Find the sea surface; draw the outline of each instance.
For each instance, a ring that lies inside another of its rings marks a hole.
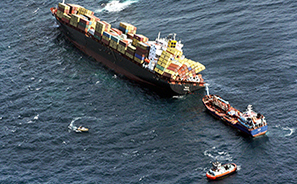
[[[248,137],[211,116],[206,112],[201,100],[205,91],[184,96],[164,97],[149,89],[118,75],[76,48],[61,34],[50,11],[50,7],[56,7],[59,1],[50,0],[0,1],[1,18],[0,23],[0,137],[0,183],[168,183],[172,184],[205,183],[214,183],[207,180],[205,173],[211,166],[211,162],[217,160],[223,163],[233,162],[238,165],[238,172],[215,183],[250,183],[254,184],[273,183],[297,183],[297,157],[296,131],[297,109],[297,0],[212,0],[196,1],[166,0],[146,1],[142,0],[120,1],[104,8],[100,5],[111,3],[106,0],[67,0],[66,3],[79,4],[95,12],[97,17],[118,27],[120,22],[128,22],[137,27],[137,33],[147,36],[150,40],[154,40],[160,31],[163,38],[173,31],[184,44],[184,56],[207,66],[205,70],[201,72],[205,81],[210,85],[210,93],[220,95],[232,105],[242,111],[251,103],[255,111],[264,114],[268,123],[268,131],[266,135],[255,138]],[[82,125],[90,129],[89,133],[76,133],[68,128],[69,123],[75,126]]]

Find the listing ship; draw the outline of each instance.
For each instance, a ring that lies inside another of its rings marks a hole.
[[[204,65],[184,57],[182,48],[183,44],[175,38],[176,34],[170,34],[165,38],[160,38],[160,32],[155,41],[151,41],[144,35],[136,33],[137,28],[131,24],[121,21],[119,27],[114,28],[107,22],[95,16],[93,12],[79,5],[71,4],[65,4],[64,2],[57,5],[59,6],[50,8],[52,14],[55,18],[63,34],[78,48],[86,54],[94,58],[115,72],[125,76],[130,79],[141,83],[159,90],[169,95],[183,95],[191,93],[206,87],[200,72],[205,69]]]
[[[246,110],[247,111],[241,112],[230,105],[229,102],[223,99],[219,96],[217,95],[210,95],[208,90],[208,86],[206,84],[206,88],[207,94],[202,99],[202,101],[207,110],[215,117],[221,120],[243,132],[253,137],[256,137],[265,134],[267,131],[267,124],[264,115],[263,115],[252,110],[252,105],[248,105]]]

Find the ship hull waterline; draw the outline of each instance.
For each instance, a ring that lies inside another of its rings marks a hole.
[[[206,87],[203,85],[184,83],[170,83],[166,80],[160,78],[150,71],[137,64],[126,58],[127,56],[115,51],[109,47],[101,43],[79,31],[71,27],[66,25],[59,20],[55,17],[60,29],[67,39],[83,52],[89,56],[93,57],[96,61],[100,62],[110,69],[116,73],[121,74],[132,80],[151,88],[155,89],[157,91],[171,96],[174,95],[183,95],[196,92]]]
[[[210,114],[216,118],[221,120],[226,123],[226,124],[235,128],[243,133],[245,133],[245,134],[253,137],[257,137],[261,135],[264,135],[267,131],[267,125],[263,126],[260,128],[250,131],[249,131],[243,127],[239,125],[239,123],[232,124],[234,123],[230,122],[223,118],[219,115],[213,111],[211,110],[203,103],[205,107]]]

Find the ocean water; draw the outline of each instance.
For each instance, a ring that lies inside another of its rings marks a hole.
[[[252,1],[229,0],[183,1],[175,0],[153,1],[133,0],[120,1],[107,8],[101,7],[102,3],[107,4],[111,1],[75,0],[65,2],[81,5],[95,12],[96,16],[110,23],[115,27],[122,21],[136,25],[138,33],[145,35],[153,41],[160,31],[162,37],[174,31],[184,44],[184,55],[188,58],[201,62],[207,69],[201,72],[206,82],[210,84],[210,93],[220,95],[238,109],[244,110],[248,104],[252,104],[255,110],[265,115],[268,125],[268,131],[266,135],[256,138],[250,138],[227,126],[207,113],[201,101],[204,93],[197,93],[179,97],[165,98],[146,88],[116,74],[77,49],[61,34],[50,11],[50,7],[55,7],[59,1],[48,0],[28,1],[1,1],[0,38],[0,105],[0,137],[0,183],[210,183],[204,175],[211,166],[211,162],[217,160],[224,163],[235,162],[239,168],[237,173],[215,183],[296,183],[297,179],[296,143],[297,95],[297,1],[273,0]],[[70,122],[76,126],[82,125],[90,128],[89,133],[81,134],[67,129]]]

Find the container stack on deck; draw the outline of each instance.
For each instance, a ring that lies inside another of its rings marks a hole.
[[[59,3],[58,6],[57,15],[61,20],[63,16],[64,13],[65,15],[69,14],[70,7],[67,5],[63,3]]]
[[[120,38],[119,35],[115,33],[111,33],[111,38],[109,46],[114,49],[117,50],[118,45],[120,41],[121,40],[122,40],[121,36]]]
[[[56,14],[62,21],[76,27],[83,32],[92,34],[94,38],[103,43],[107,46],[126,56],[132,60],[138,63],[152,71],[172,80],[191,81],[197,81],[197,74],[206,68],[203,65],[197,62],[184,58],[182,51],[182,45],[175,40],[171,40],[159,39],[155,41],[149,41],[149,39],[143,35],[136,33],[137,28],[129,23],[121,22],[118,28],[111,28],[111,24],[101,20],[95,16],[93,12],[79,5],[59,3],[58,9]]]

